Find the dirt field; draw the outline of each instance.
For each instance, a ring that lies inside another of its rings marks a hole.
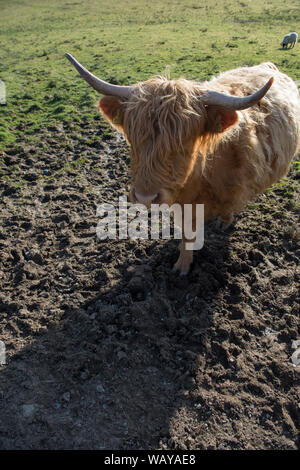
[[[206,227],[204,248],[196,254],[193,270],[183,278],[170,271],[178,255],[177,241],[99,241],[94,233],[97,225],[96,208],[98,203],[116,201],[125,192],[128,184],[128,149],[124,142],[108,134],[106,140],[96,139],[101,130],[84,122],[77,140],[67,125],[48,128],[37,140],[46,144],[51,151],[39,151],[38,146],[22,145],[8,147],[2,155],[6,166],[16,165],[20,180],[26,181],[21,189],[7,182],[1,189],[0,271],[0,330],[7,352],[7,364],[0,367],[0,449],[299,449],[299,367],[292,364],[292,341],[299,338],[299,273],[297,269],[299,258],[296,201],[299,174],[293,168],[287,180],[249,207],[227,233],[219,231],[213,222]],[[61,141],[68,142],[62,150]]]

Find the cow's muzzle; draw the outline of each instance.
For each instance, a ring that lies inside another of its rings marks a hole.
[[[158,203],[159,201],[159,193],[149,194],[145,194],[140,192],[135,189],[133,193],[134,197],[136,203],[139,203],[144,205],[148,208],[150,208],[152,203]]]

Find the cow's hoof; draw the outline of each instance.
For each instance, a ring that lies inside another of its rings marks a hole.
[[[190,269],[179,269],[181,268],[177,267],[177,263],[173,266],[172,271],[174,273],[179,273],[181,277],[182,276],[186,276],[188,274],[189,270]]]
[[[189,256],[182,256],[180,255],[177,261],[174,265],[172,271],[175,272],[179,272],[180,274],[180,276],[184,276],[188,274],[192,261],[191,257]]]

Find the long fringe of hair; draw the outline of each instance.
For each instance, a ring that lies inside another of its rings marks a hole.
[[[137,85],[125,108],[124,129],[133,150],[132,160],[132,166],[135,172],[143,166],[150,172],[158,172],[161,178],[170,178],[170,169],[172,172],[172,162],[169,157],[181,154],[183,158],[192,158],[186,151],[187,143],[197,139],[201,132],[204,123],[205,109],[200,100],[195,83],[184,79],[169,80],[165,77],[159,76]]]

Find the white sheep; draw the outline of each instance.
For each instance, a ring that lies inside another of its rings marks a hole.
[[[288,44],[292,45],[290,47],[290,48],[294,47],[295,43],[297,43],[298,39],[298,35],[296,32],[292,32],[284,36],[283,40],[281,44],[283,48],[287,48]]]

